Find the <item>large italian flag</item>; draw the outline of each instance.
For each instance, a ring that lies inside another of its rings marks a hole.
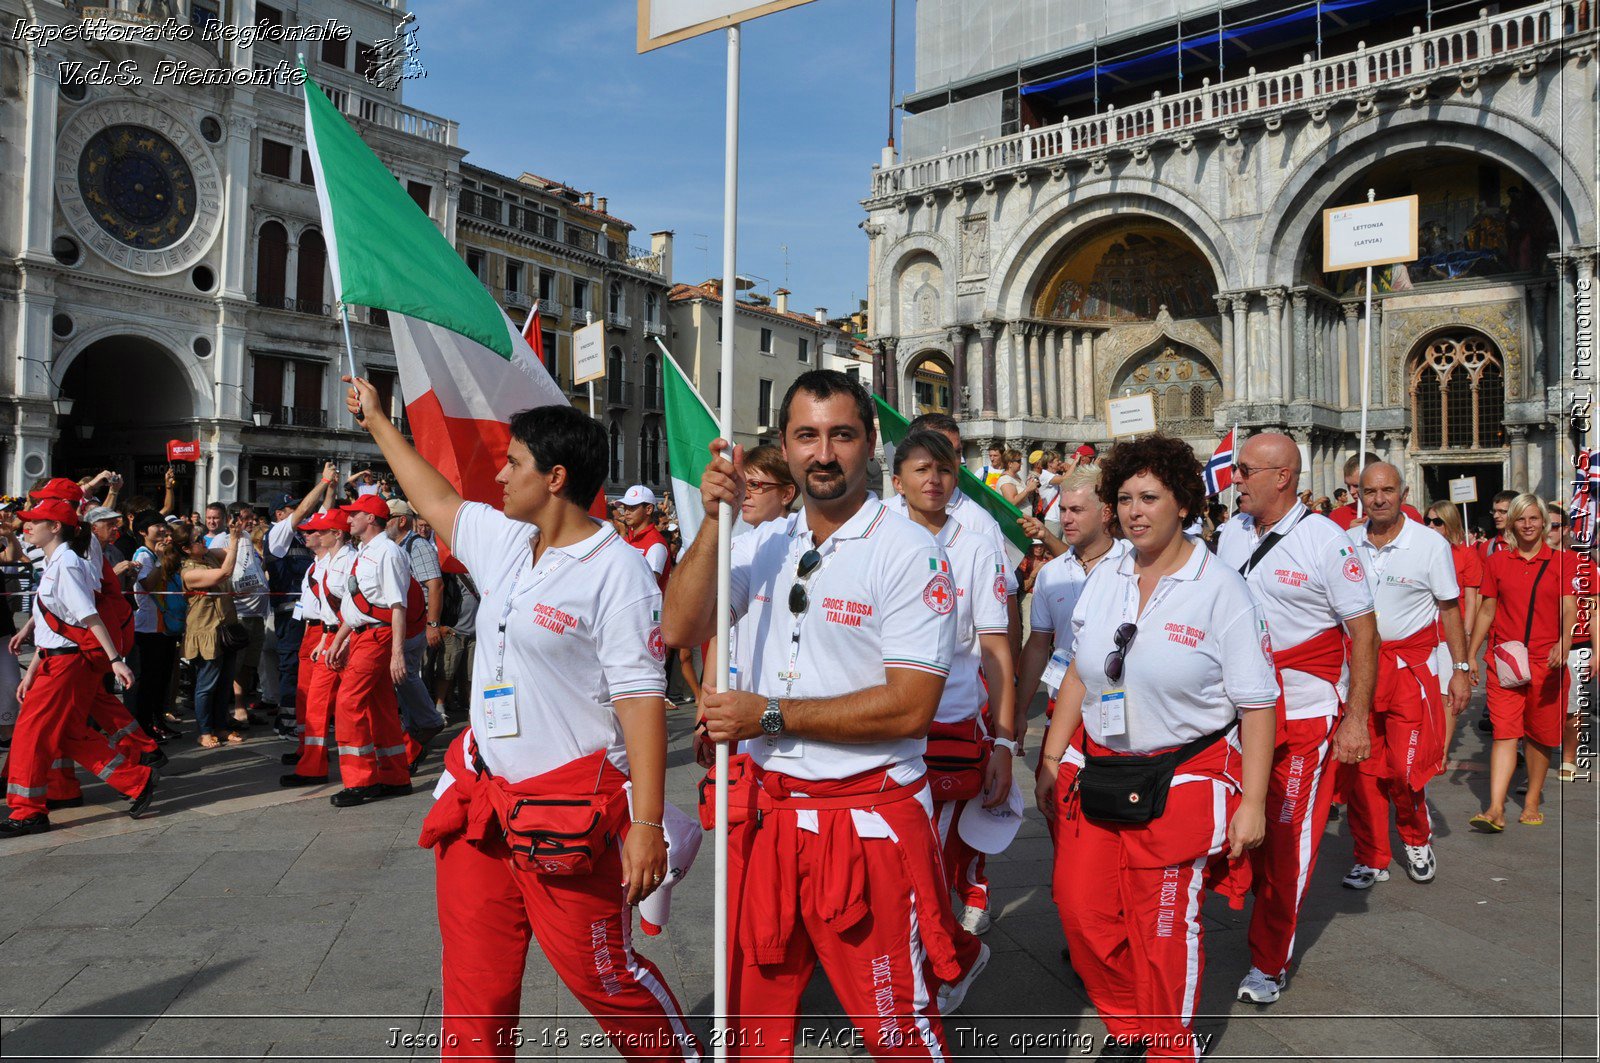
[[[682,541],[686,550],[696,536],[705,517],[700,490],[702,472],[711,459],[710,446],[719,436],[718,426],[710,409],[673,358],[669,356],[663,359],[668,468]]]
[[[335,292],[341,303],[386,309],[407,416],[418,451],[468,499],[498,505],[503,493],[494,480],[505,458],[511,415],[535,407],[569,402],[511,321],[433,223],[312,80],[305,80],[307,137]]]

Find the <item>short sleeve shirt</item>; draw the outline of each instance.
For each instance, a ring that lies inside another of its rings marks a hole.
[[[1374,546],[1368,537],[1368,525],[1364,523],[1351,528],[1347,533],[1357,548],[1374,601],[1379,635],[1381,642],[1398,642],[1435,623],[1439,613],[1438,602],[1456,600],[1460,595],[1449,541],[1425,526],[1403,517],[1401,529],[1392,541],[1381,547]]]
[[[238,543],[231,583],[235,592],[235,608],[238,616],[265,618],[270,612],[267,574],[260,555],[252,541],[247,536],[241,536]]]
[[[990,540],[970,532],[951,517],[934,539],[945,551],[956,590],[956,644],[951,668],[935,719],[940,723],[956,723],[975,717],[989,699],[981,676],[982,658],[979,636],[1009,633],[1004,577],[1005,559]]]
[[[606,523],[578,544],[546,548],[534,565],[531,548],[539,530],[481,503],[464,503],[459,509],[451,542],[452,553],[469,569],[482,595],[477,612],[478,646],[473,665],[471,723],[478,750],[490,770],[512,784],[539,775],[602,749],[621,771],[628,768],[622,732],[613,701],[664,694],[666,649],[660,633],[660,592],[644,559]],[[496,682],[513,686],[518,735],[488,738],[482,692]]]
[[[405,552],[392,540],[380,533],[360,547],[351,565],[350,574],[344,586],[344,598],[341,608],[341,618],[356,628],[374,625],[381,622],[361,612],[350,593],[352,584],[359,587],[361,593],[372,607],[389,608],[406,604],[411,576],[410,562]]]
[[[931,535],[869,494],[863,506],[823,544],[815,544],[804,510],[753,529],[734,540],[732,559],[732,609],[751,663],[746,688],[767,697],[832,698],[885,684],[887,668],[911,668],[946,677],[950,673],[956,641],[956,594],[947,556]],[[923,775],[924,738],[845,744],[786,735],[753,739],[746,745],[758,766],[802,779],[842,779],[871,770],[893,768],[896,781],[909,782]],[[824,556],[805,581],[808,607],[796,617],[788,608],[800,558],[814,547]]]
[[[157,606],[154,596],[143,588],[143,584],[156,570],[159,564],[155,554],[146,547],[141,546],[134,552],[133,560],[137,566],[135,578],[135,632],[149,634],[157,632]]]
[[[320,589],[321,618],[326,627],[338,628],[342,618],[342,603],[347,594],[351,567],[357,552],[354,544],[346,542],[330,555],[325,554],[321,562],[321,568],[317,575]]]
[[[1066,651],[1070,663],[1074,645],[1071,619],[1089,575],[1077,557],[1075,548],[1051,559],[1041,568],[1035,580],[1030,607],[1030,628],[1033,632],[1053,635],[1053,649]],[[1130,548],[1126,540],[1113,539],[1104,557],[1099,559],[1096,567],[1115,565]]]
[[[411,574],[425,589],[428,581],[442,578],[442,574],[437,547],[421,536],[411,532],[402,543],[411,565]]]
[[[1577,555],[1542,544],[1532,559],[1525,558],[1513,548],[1495,551],[1485,564],[1482,595],[1498,601],[1490,635],[1496,641],[1521,641],[1528,632],[1528,606],[1533,596],[1533,621],[1527,643],[1531,658],[1537,660],[1561,639],[1561,597],[1591,593],[1579,589],[1582,585]],[[1535,590],[1534,584],[1540,569],[1548,561],[1548,565]]]
[[[280,558],[286,556],[294,541],[295,529],[293,515],[271,525],[265,537],[265,544],[268,551],[272,556]]]
[[[1297,502],[1270,531],[1285,533],[1272,549],[1246,573],[1246,580],[1264,612],[1275,650],[1287,650],[1346,621],[1373,612],[1373,601],[1364,568],[1352,542],[1336,524]],[[1348,683],[1347,675],[1336,686],[1307,673],[1287,668],[1281,673],[1287,719],[1308,718],[1337,714]],[[1216,552],[1218,560],[1237,573],[1246,567],[1262,540],[1249,514],[1241,514],[1222,525]]]
[[[997,520],[958,489],[954,493],[946,508],[947,514],[958,521],[971,532],[990,538],[1005,557],[1009,557],[1007,550],[1008,542]],[[1005,574],[1007,597],[1016,595],[1018,591],[1018,582],[1013,566],[1008,563]],[[896,495],[884,501],[894,513],[907,517],[908,507],[903,497]]]
[[[46,610],[65,623],[74,626],[82,626],[85,619],[96,613],[95,592],[100,584],[100,572],[94,570],[67,545],[62,543],[44,563],[40,572],[31,610],[34,621],[33,639],[38,650],[77,646],[73,640],[50,629],[43,615]]]
[[[1146,753],[1182,744],[1225,727],[1244,709],[1272,707],[1279,696],[1264,613],[1239,575],[1220,562],[1198,538],[1189,537],[1192,553],[1178,571],[1162,578],[1139,614],[1136,556],[1131,550],[1115,561],[1097,566],[1085,585],[1072,619],[1078,653],[1077,671],[1084,684],[1083,721],[1087,733],[1096,743],[1121,752]],[[1105,661],[1114,649],[1114,632],[1128,622],[1137,623],[1137,632],[1126,649],[1121,687],[1125,693],[1125,734],[1106,734],[1100,709],[1102,693],[1116,688],[1105,675]]]

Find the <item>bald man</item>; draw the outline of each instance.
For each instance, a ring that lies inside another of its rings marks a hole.
[[[1424,794],[1425,783],[1442,768],[1453,720],[1467,705],[1469,689],[1465,633],[1456,598],[1460,595],[1449,541],[1402,512],[1408,491],[1400,470],[1385,461],[1367,465],[1360,478],[1360,494],[1367,520],[1347,531],[1362,562],[1374,598],[1380,644],[1374,708],[1369,718],[1372,755],[1359,765],[1343,769],[1341,777],[1355,849],[1355,865],[1342,883],[1347,888],[1364,890],[1388,879],[1391,856],[1389,825],[1391,806],[1405,850],[1405,873],[1416,883],[1432,882],[1437,864],[1431,845],[1431,824]],[[1441,643],[1447,645],[1452,668],[1445,697],[1437,665]]]
[[[1286,984],[1299,913],[1328,818],[1334,780],[1327,777],[1330,764],[1364,762],[1371,748],[1368,724],[1379,644],[1372,595],[1355,548],[1335,523],[1310,511],[1297,497],[1301,467],[1300,450],[1288,436],[1269,432],[1251,437],[1240,449],[1232,472],[1241,514],[1221,527],[1217,558],[1244,575],[1265,617],[1281,691],[1277,706],[1277,738],[1266,804],[1267,832],[1264,844],[1252,853],[1254,904],[1248,938],[1252,966],[1238,988],[1238,999],[1264,1005],[1274,1003]]]

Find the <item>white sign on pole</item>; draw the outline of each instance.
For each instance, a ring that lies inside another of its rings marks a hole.
[[[1153,396],[1145,393],[1131,396],[1109,399],[1107,405],[1108,412],[1107,421],[1109,434],[1114,438],[1157,431]]]
[[[596,322],[577,330],[574,335],[574,384],[580,384],[604,377],[606,373],[605,354],[605,327],[603,322]]]
[[[803,5],[813,0],[770,0],[754,3],[749,0],[638,0],[637,52],[641,53],[699,35],[732,26],[774,12]]]
[[[1418,258],[1418,195],[1323,210],[1323,271],[1327,272],[1413,261]]]
[[[1476,476],[1467,476],[1449,480],[1448,484],[1450,501],[1459,504],[1471,503],[1478,501]]]

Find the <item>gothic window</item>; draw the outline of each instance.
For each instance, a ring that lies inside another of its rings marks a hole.
[[[1415,445],[1417,449],[1483,449],[1504,446],[1504,373],[1500,353],[1490,341],[1477,333],[1456,333],[1434,337],[1413,359],[1409,380]]]

